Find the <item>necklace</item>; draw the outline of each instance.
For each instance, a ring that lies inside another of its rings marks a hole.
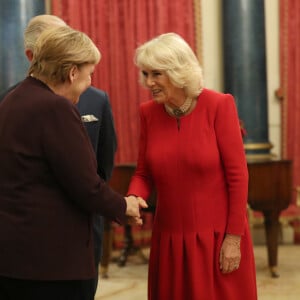
[[[166,111],[170,114],[176,117],[177,118],[182,117],[191,107],[193,100],[193,98],[187,98],[183,104],[179,107],[175,108],[170,107],[169,105],[165,104]]]

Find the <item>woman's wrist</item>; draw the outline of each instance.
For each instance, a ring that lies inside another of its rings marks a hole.
[[[239,249],[240,245],[241,237],[240,235],[236,235],[227,233],[225,236],[226,242],[228,242],[228,243],[238,247]]]

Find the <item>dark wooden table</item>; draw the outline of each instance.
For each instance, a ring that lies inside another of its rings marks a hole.
[[[269,160],[265,161],[248,161],[249,180],[248,202],[252,210],[263,212],[264,218],[264,223],[266,235],[268,258],[268,263],[272,277],[277,277],[279,276],[277,268],[278,238],[280,229],[279,216],[281,211],[288,207],[291,201],[292,195],[292,161],[288,160]]]

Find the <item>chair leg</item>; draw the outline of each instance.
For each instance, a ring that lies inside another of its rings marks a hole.
[[[131,225],[125,225],[124,232],[124,246],[118,259],[118,266],[122,267],[126,265],[127,260],[128,256],[134,254],[138,255],[143,262],[144,263],[148,263],[148,259],[146,257],[143,253],[140,247],[134,245],[134,242],[132,233],[132,229]]]
[[[124,228],[124,246],[121,252],[120,256],[118,260],[118,265],[121,266],[125,266],[129,254],[132,250],[133,246],[133,239],[132,235],[131,226],[129,225],[125,225]]]
[[[112,247],[113,241],[113,229],[110,221],[106,219],[104,219],[104,223],[103,240],[103,247],[102,256],[100,264],[100,276],[103,278],[108,278],[108,273],[109,265],[111,258]]]

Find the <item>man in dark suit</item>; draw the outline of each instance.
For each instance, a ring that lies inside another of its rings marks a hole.
[[[110,180],[114,164],[114,157],[117,145],[116,136],[111,108],[108,95],[103,91],[90,86],[81,96],[77,106],[90,139],[96,155],[98,168],[98,174],[106,181]],[[31,61],[33,57],[33,51],[35,42],[41,32],[46,29],[55,26],[66,26],[66,23],[58,17],[51,15],[39,15],[31,19],[24,33],[24,39],[25,53],[29,61]],[[94,236],[95,258],[96,270],[98,270],[102,249],[102,242],[103,226],[104,222],[109,228],[109,221],[105,221],[103,219],[100,215],[95,215],[93,225]],[[19,84],[17,84],[0,95],[0,102],[4,97]],[[96,292],[98,280],[98,274],[95,279],[95,292]]]
[[[116,149],[116,145],[117,145],[112,113],[107,93],[93,87],[89,87],[81,96],[77,106],[87,131],[96,154],[98,169],[98,174],[107,182],[110,178],[112,173],[114,162],[114,156]],[[107,227],[105,233],[109,235],[110,228],[110,222],[99,215],[94,215],[94,227],[95,262],[98,270],[98,266],[100,261],[102,250],[102,244],[103,226]],[[96,293],[98,277],[95,280],[95,291]],[[109,242],[109,236],[107,238]]]

